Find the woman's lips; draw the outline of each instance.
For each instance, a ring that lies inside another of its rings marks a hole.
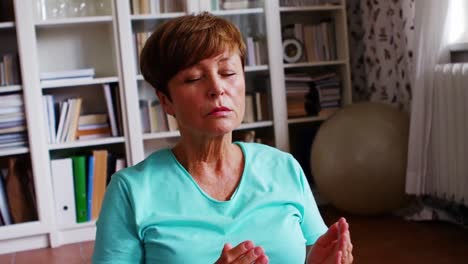
[[[225,116],[229,114],[232,110],[229,108],[222,106],[220,107],[216,107],[212,109],[209,113],[210,116]]]

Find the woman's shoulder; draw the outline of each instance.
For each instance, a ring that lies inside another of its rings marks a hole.
[[[170,149],[165,148],[154,152],[147,157],[143,160],[136,164],[123,169],[115,173],[112,177],[116,177],[126,182],[142,181],[145,178],[164,172],[167,168],[173,164],[172,159],[172,153]]]
[[[258,143],[254,143],[236,142],[238,144],[243,148],[247,155],[251,159],[255,159],[260,158],[264,161],[274,160],[279,161],[279,160],[286,161],[288,160],[291,161],[295,160],[291,154],[274,147],[267,145]]]

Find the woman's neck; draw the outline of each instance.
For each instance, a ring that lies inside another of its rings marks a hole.
[[[213,169],[218,169],[226,164],[236,152],[234,151],[236,147],[232,144],[232,138],[231,134],[218,137],[206,139],[201,139],[185,137],[182,137],[180,142],[174,147],[173,151],[180,163],[189,170],[193,168],[198,168],[201,166]]]
[[[173,152],[177,159],[202,189],[212,197],[218,200],[229,200],[237,187],[242,176],[244,165],[244,159],[241,148],[233,144],[231,134],[219,138],[203,141],[197,141],[189,140],[185,137],[174,147]]]

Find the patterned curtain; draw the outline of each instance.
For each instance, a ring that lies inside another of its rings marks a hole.
[[[353,88],[353,101],[369,101],[389,103],[401,109],[409,110],[412,94],[411,86],[413,55],[412,49],[414,29],[414,0],[347,0],[349,40],[351,53],[350,57]]]

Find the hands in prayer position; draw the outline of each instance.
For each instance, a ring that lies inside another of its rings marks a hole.
[[[329,227],[328,231],[318,239],[311,249],[309,253],[307,264],[349,264],[353,262],[353,258],[352,251],[353,247],[351,241],[349,229],[349,225],[344,218],[340,218],[339,220]]]
[[[268,264],[268,258],[265,254],[264,250],[260,246],[256,246],[250,241],[245,241],[233,247],[229,244],[225,244],[220,257],[215,264],[249,264],[253,263],[258,264]]]
[[[352,251],[353,247],[351,241],[349,229],[349,225],[344,218],[341,218],[331,226],[325,234],[320,237],[312,247],[308,255],[307,264],[351,264],[353,261]],[[249,264],[253,263],[258,264],[268,264],[268,257],[262,248],[254,245],[251,241],[245,241],[234,247],[229,244],[225,244],[220,257],[215,264]]]

